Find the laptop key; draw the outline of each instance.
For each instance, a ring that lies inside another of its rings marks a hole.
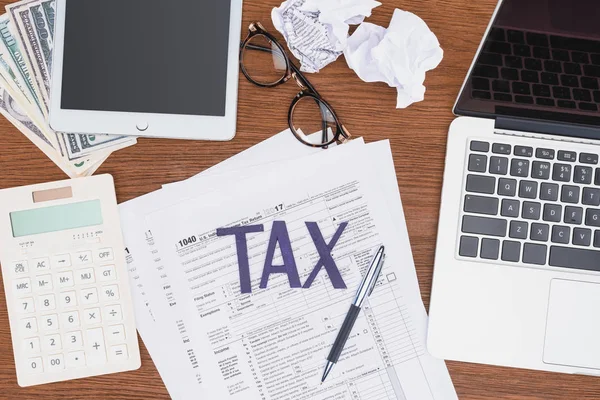
[[[515,96],[515,102],[519,103],[528,104],[534,104],[534,98],[530,96],[516,95]]]
[[[600,206],[600,189],[587,187],[583,189],[582,203],[585,205],[596,206]]]
[[[530,86],[528,83],[520,82],[512,82],[512,91],[514,94],[529,95],[530,93]],[[518,79],[518,77],[514,79]]]
[[[599,248],[600,248],[600,231],[598,230],[596,230],[594,236],[594,247]]]
[[[490,236],[502,237],[506,236],[507,227],[508,223],[505,219],[501,219],[475,216],[465,215],[462,222],[462,232],[470,234],[474,234]]]
[[[467,176],[466,191],[471,192],[485,194],[494,194],[495,190],[496,182],[496,178],[492,177],[477,175],[473,175],[471,174]]]
[[[488,40],[501,41],[501,42],[505,41],[505,33],[504,29],[496,27],[493,27],[490,31]]]
[[[500,242],[498,239],[494,239],[484,238],[482,240],[480,257],[484,259],[497,260],[499,256]]]
[[[547,183],[542,183],[541,188],[540,194],[540,198],[541,200],[550,201],[556,201],[558,198],[559,191],[559,187],[557,184]]]
[[[508,158],[502,157],[492,156],[490,159],[489,172],[492,174],[502,175],[506,175],[508,172]]]
[[[545,34],[536,33],[532,32],[528,32],[526,33],[527,43],[530,45],[538,46],[543,47],[549,47],[549,43],[548,38]]]
[[[515,30],[510,30],[510,29],[506,31],[507,39],[509,42],[521,44],[525,44],[525,39],[524,32]]]
[[[534,84],[533,87],[533,93],[535,96],[550,97],[551,97],[551,90],[550,86],[541,84]]]
[[[520,182],[519,193],[519,197],[524,198],[533,199],[537,198],[538,184],[537,182],[531,181],[522,181]]]
[[[527,222],[519,221],[511,221],[509,231],[509,237],[515,239],[527,239],[528,232],[528,228],[529,224]]]
[[[571,58],[574,63],[582,64],[586,64],[589,63],[589,58],[587,53],[582,52],[572,51],[571,54]]]
[[[513,54],[517,56],[524,57],[530,57],[531,55],[531,51],[529,46],[525,45],[518,44],[514,44],[513,47]]]
[[[551,246],[550,251],[549,266],[595,271],[600,271],[600,251],[585,249],[555,246]]]
[[[504,66],[511,68],[517,68],[519,69],[523,67],[522,62],[522,58],[517,56],[504,56]]]
[[[489,150],[490,145],[488,142],[478,141],[471,141],[470,146],[470,150],[474,151],[483,152],[488,152]]]
[[[554,99],[546,98],[542,97],[538,97],[537,99],[536,97],[536,104],[543,106],[549,106],[553,107],[555,106],[555,102]]]
[[[519,80],[519,76],[518,71],[517,69],[507,68],[501,68],[501,74],[500,74],[503,79],[511,81],[515,81]]]
[[[472,97],[475,98],[487,100],[490,100],[491,98],[491,93],[486,91],[474,90],[471,93]]]
[[[505,93],[494,93],[493,95],[493,99],[499,101],[512,102],[513,100],[513,99],[512,95]]]
[[[585,89],[573,89],[573,99],[578,101],[591,102],[592,100],[592,96],[590,91]]]
[[[580,65],[575,63],[565,62],[563,65],[563,69],[566,74],[575,75],[581,75],[582,73]]]
[[[521,203],[517,200],[504,199],[502,200],[501,211],[501,216],[505,217],[509,217],[516,218],[519,216],[520,204]]]
[[[552,234],[551,241],[554,243],[565,244],[569,244],[570,236],[570,227],[554,225],[552,229]]]
[[[600,186],[600,168],[596,168],[595,179],[594,183],[595,185]]]
[[[579,202],[580,192],[580,188],[577,186],[574,186],[566,185],[562,187],[561,200],[561,201],[565,203],[576,204]]]
[[[550,52],[548,48],[538,47],[534,47],[533,50],[533,55],[535,58],[542,59],[550,59],[551,57]]]
[[[524,146],[515,146],[514,149],[514,155],[518,156],[527,157],[532,157],[533,155],[533,149],[532,147]]]
[[[579,102],[578,105],[579,109],[583,111],[598,111],[598,107],[596,104],[587,102]]]
[[[600,54],[591,54],[590,59],[591,57],[591,63],[596,65],[600,65]]]
[[[551,168],[550,163],[546,162],[534,161],[532,165],[532,170],[531,177],[535,179],[548,180],[550,177],[550,170]]]
[[[584,65],[584,75],[591,77],[596,77],[596,78],[600,77],[600,66],[596,65]]]
[[[530,239],[536,241],[540,241],[544,242],[548,241],[549,237],[549,232],[550,228],[549,225],[545,224],[533,223],[531,226]]]
[[[527,70],[521,70],[521,80],[525,82],[532,83],[539,83],[539,76],[537,71]]]
[[[574,177],[573,182],[576,183],[587,184],[591,184],[593,177],[593,168],[589,167],[576,166],[574,172]]]
[[[468,170],[472,172],[486,172],[487,166],[487,156],[478,154],[470,154],[469,159]]]
[[[572,169],[571,165],[565,164],[554,164],[553,171],[553,180],[563,182],[570,182],[571,178]]]
[[[583,88],[595,90],[599,89],[600,87],[599,87],[597,78],[583,77],[581,77],[580,80],[581,85]]]
[[[568,206],[569,207],[565,207],[564,222],[564,223],[569,224],[579,225],[582,223],[583,219],[583,208],[578,207],[574,207]]]
[[[568,51],[560,50],[552,50],[552,58],[553,60],[562,61],[570,61],[570,59]]]
[[[557,86],[553,86],[552,89],[553,97],[557,98],[558,99],[571,99],[571,93],[569,88],[567,87]]]
[[[575,87],[575,88],[579,87],[579,84],[578,77],[573,75],[561,75],[561,84],[564,86],[571,87]]]
[[[553,73],[562,73],[562,66],[560,62],[556,61],[547,60],[545,61],[544,62],[544,69],[546,72]],[[558,82],[558,78],[557,76],[557,80]]]
[[[495,66],[477,64],[473,69],[473,76],[488,78],[497,78],[499,77],[498,68]]]
[[[516,192],[517,185],[517,181],[513,179],[500,178],[498,182],[498,194],[504,196],[508,196],[512,197],[515,196]]]
[[[592,238],[592,233],[591,229],[577,228],[575,228],[573,232],[573,238],[572,242],[574,245],[585,246],[590,246]]]
[[[461,236],[459,248],[459,255],[465,257],[473,257],[471,258],[477,257],[479,245],[479,240],[477,237],[467,236]]]
[[[524,177],[528,177],[529,173],[529,162],[528,160],[520,159],[513,159],[511,162],[511,169],[510,174],[513,176]]]
[[[524,67],[528,70],[538,71],[542,71],[543,69],[542,61],[538,59],[530,58],[526,58],[524,62]]]
[[[540,76],[541,76],[541,81],[543,84],[552,85],[558,85],[559,83],[559,79],[557,74],[556,73],[546,72],[542,72]]]
[[[514,262],[519,262],[520,258],[521,246],[521,242],[509,241],[504,241],[503,243],[502,254],[501,258],[503,261]]]
[[[546,159],[553,160],[555,156],[555,152],[553,149],[539,148],[537,149],[536,150],[536,157],[542,159]]]
[[[507,144],[498,143],[494,143],[492,146],[492,152],[496,154],[507,154],[505,155],[511,154],[511,145]]]
[[[600,209],[587,209],[586,214],[585,225],[593,227],[600,227]]]
[[[487,197],[472,195],[466,195],[464,205],[464,211],[471,213],[493,215],[497,215],[498,212],[499,200],[498,198]]]
[[[538,220],[540,219],[541,211],[541,204],[536,202],[525,202],[523,203],[522,214],[522,218],[530,220]]]
[[[591,164],[595,165],[599,163],[599,158],[598,154],[584,153],[580,153],[579,161],[582,163],[587,164]]]
[[[596,90],[593,92],[594,102],[596,103],[600,103],[600,91]]]
[[[544,209],[543,216],[543,220],[549,222],[559,222],[561,221],[562,213],[562,206],[557,204],[545,204]]]
[[[511,91],[510,86],[510,82],[506,80],[494,80],[492,83],[492,88],[495,92],[510,93]]]
[[[499,54],[482,52],[477,62],[478,64],[482,64],[496,66],[503,66],[502,55]]]
[[[529,264],[540,265],[545,265],[547,258],[547,246],[542,244],[538,244],[526,243],[523,250],[523,263]]]
[[[471,81],[472,88],[478,90],[490,91],[490,84],[488,79],[479,77],[473,77]]]
[[[567,100],[557,100],[557,106],[563,108],[575,109],[577,108],[577,104],[573,101]],[[489,98],[489,97],[490,96],[486,97]]]

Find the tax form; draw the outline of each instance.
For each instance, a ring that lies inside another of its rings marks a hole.
[[[124,203],[120,205],[122,225],[124,235],[129,273],[137,319],[138,330],[171,396],[176,399],[197,399],[202,389],[202,378],[198,371],[198,362],[193,338],[187,330],[185,318],[181,315],[175,295],[171,289],[168,273],[163,264],[152,234],[145,224],[144,215],[188,196],[183,192],[175,190],[160,190]],[[248,173],[248,168],[312,154],[322,150],[298,145],[290,131],[284,131],[194,177],[197,181],[213,174],[230,172],[229,180],[240,176],[239,172],[231,172],[240,169]],[[214,178],[210,182],[205,179],[203,183],[203,190],[210,190],[214,183]],[[166,188],[177,188],[178,184],[170,184]],[[200,192],[196,186],[196,193]]]
[[[444,363],[429,356],[425,347],[426,314],[420,296],[388,142],[361,146],[349,146],[289,162],[246,179],[149,214],[146,219],[169,275],[189,331],[193,333],[203,396],[189,398],[232,399],[369,399],[454,399],[456,395]],[[316,221],[328,242],[341,221],[350,223],[332,252],[348,289],[335,290],[322,270],[310,289],[290,289],[286,275],[270,275],[268,289],[258,289],[271,223],[276,220],[286,221],[302,283],[319,258],[303,223]],[[372,253],[382,243],[388,251],[385,268],[373,294],[363,309],[339,362],[323,386],[318,383],[325,359]],[[216,237],[215,229],[242,224],[264,224],[265,233],[249,236],[248,245],[253,294],[241,294],[235,244],[232,237]],[[191,180],[177,186],[190,190],[196,183]]]

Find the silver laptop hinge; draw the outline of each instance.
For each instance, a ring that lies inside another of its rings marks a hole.
[[[521,119],[496,117],[494,133],[510,136],[524,137],[565,142],[596,145],[600,147],[600,129],[591,127],[550,122],[543,122]]]

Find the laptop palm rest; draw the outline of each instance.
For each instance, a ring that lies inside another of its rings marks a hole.
[[[551,281],[546,328],[543,358],[544,363],[592,369],[600,369],[600,309],[600,284],[584,282],[555,279]]]

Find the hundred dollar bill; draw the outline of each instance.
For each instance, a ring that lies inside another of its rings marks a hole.
[[[0,15],[0,38],[3,47],[7,52],[11,59],[19,75],[19,80],[24,91],[24,94],[31,103],[35,104],[41,113],[44,114],[44,108],[35,89],[34,77],[29,64],[26,59],[27,55],[23,50],[14,36],[12,30],[12,23],[7,14]]]
[[[30,140],[64,172],[71,177],[83,176],[87,170],[94,167],[93,161],[83,160],[77,163],[73,162],[69,163],[65,161],[49,142],[38,126],[30,120],[28,116],[23,112],[15,100],[6,89],[6,83],[3,78],[0,81],[0,113]]]
[[[33,71],[45,104],[49,104],[54,27],[55,5],[55,0],[26,0],[8,5],[6,8],[18,33],[18,37],[26,51],[33,66]],[[138,141],[134,138],[128,136],[108,135],[91,135],[75,133],[65,133],[57,132],[60,149],[64,156],[71,160],[81,158],[99,151],[109,150],[113,151],[133,145]]]

